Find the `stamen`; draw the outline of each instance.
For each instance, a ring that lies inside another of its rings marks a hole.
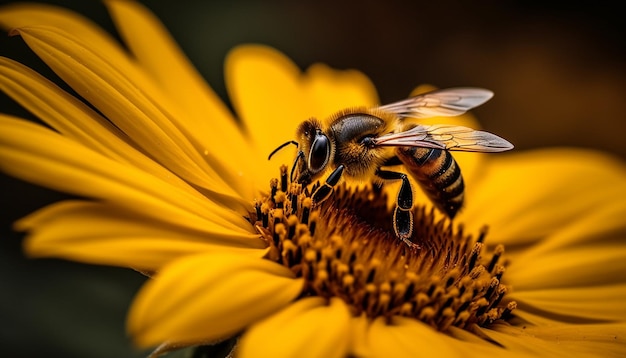
[[[505,246],[499,245],[489,252],[485,241],[487,229],[482,229],[476,238],[465,234],[462,225],[454,226],[450,221],[437,219],[433,211],[421,206],[414,207],[413,212],[415,229],[410,242],[417,243],[416,247],[410,247],[395,237],[392,225],[392,210],[388,207],[386,193],[379,188],[351,188],[344,184],[337,185],[333,195],[317,206],[312,205],[311,192],[298,183],[288,183],[287,169],[284,165],[281,169],[280,181],[275,179],[270,182],[270,195],[255,206],[255,212],[250,215],[270,247],[267,257],[289,268],[306,282],[302,296],[338,297],[345,301],[354,315],[364,314],[370,318],[384,317],[389,321],[395,314],[420,320],[441,331],[453,326],[475,332],[471,327],[478,325],[484,326],[511,317],[517,303],[504,300],[508,287],[502,283],[506,262],[502,260]]]
[[[504,251],[504,246],[502,245],[498,245],[495,249],[491,260],[487,268],[487,269],[490,273],[494,268],[500,257]]]

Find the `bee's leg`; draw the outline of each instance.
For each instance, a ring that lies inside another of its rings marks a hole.
[[[385,167],[401,165],[403,165],[403,163],[399,158],[397,155],[394,156],[388,159],[384,162],[382,166]]]
[[[339,165],[327,178],[325,182],[313,193],[312,198],[313,202],[317,204],[321,203],[325,200],[331,195],[333,191],[333,187],[337,184],[342,174],[344,169],[344,165]]]
[[[412,247],[417,245],[410,241],[413,231],[413,216],[412,212],[413,202],[413,195],[410,183],[406,174],[398,172],[383,170],[378,169],[376,173],[377,176],[385,180],[402,180],[402,184],[397,197],[396,206],[394,210],[393,221],[393,226],[396,236]]]

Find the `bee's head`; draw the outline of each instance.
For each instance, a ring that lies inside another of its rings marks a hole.
[[[301,123],[297,131],[298,142],[300,150],[294,166],[297,166],[296,172],[298,173],[297,181],[301,183],[308,184],[316,177],[324,172],[331,160],[334,147],[330,138],[325,134],[321,128],[321,123],[316,119],[312,118]]]

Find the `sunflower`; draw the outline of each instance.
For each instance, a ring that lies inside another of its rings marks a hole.
[[[267,154],[293,136],[298,123],[310,117],[325,118],[344,107],[377,105],[376,91],[364,74],[314,65],[303,73],[286,57],[272,48],[254,45],[236,47],[226,59],[226,81],[236,118],[195,71],[157,20],[139,4],[128,1],[106,1],[126,48],[86,19],[68,11],[44,5],[12,5],[0,10],[0,25],[21,38],[77,95],[71,94],[17,61],[0,57],[0,88],[40,119],[45,126],[7,115],[0,115],[0,169],[28,182],[76,195],[77,199],[52,204],[16,222],[16,230],[28,232],[24,249],[31,257],[58,257],[82,262],[134,268],[152,277],[138,295],[129,312],[128,332],[139,347],[158,347],[154,355],[179,347],[214,343],[238,336],[235,352],[240,356],[458,356],[506,355],[511,356],[622,356],[626,351],[626,240],[626,166],[612,157],[589,150],[558,148],[498,155],[463,153],[455,156],[465,177],[467,204],[453,223],[438,214],[423,195],[415,197],[415,233],[420,239],[420,249],[409,248],[393,236],[390,207],[396,187],[340,182],[331,198],[316,206],[311,203],[311,189],[290,182],[286,163],[292,163],[294,154],[286,149],[268,161]],[[430,121],[478,126],[470,115],[453,118],[435,118]]]

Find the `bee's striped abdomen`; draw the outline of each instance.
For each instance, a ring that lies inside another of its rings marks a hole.
[[[415,147],[399,147],[397,151],[397,155],[413,177],[417,181],[429,198],[437,208],[451,218],[455,216],[463,204],[464,196],[464,184],[460,169],[453,157],[448,151],[439,149]]]

